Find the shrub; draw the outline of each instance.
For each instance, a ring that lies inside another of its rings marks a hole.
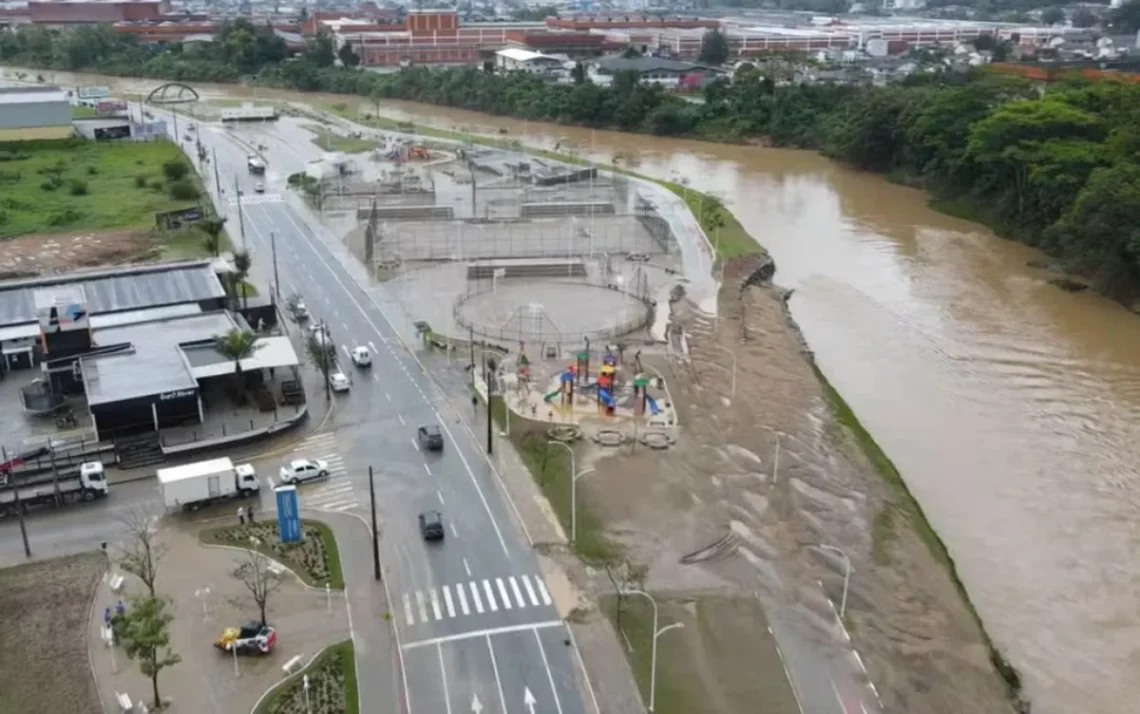
[[[98,174],[100,172],[96,166],[88,166],[86,170],[87,174],[93,176]]]
[[[88,191],[88,187],[86,181],[76,180],[71,180],[69,183],[69,193],[73,196],[80,196],[87,195]]]
[[[83,219],[83,214],[75,209],[68,208],[68,209],[54,213],[48,218],[48,224],[52,226],[63,226],[76,223]]]
[[[187,174],[189,169],[185,163],[178,159],[169,161],[163,163],[163,172],[167,179],[172,182],[176,182],[184,178]]]
[[[0,183],[17,183],[21,178],[23,172],[17,171],[0,171]]]
[[[156,179],[151,181],[149,185],[151,190],[157,192],[162,192],[165,188],[165,184],[160,180]]]
[[[9,219],[9,215],[7,211],[0,210],[0,225],[3,225],[7,223]]]
[[[148,176],[144,174],[140,174],[135,176],[134,182],[136,188],[146,188],[148,180]]]
[[[196,200],[199,196],[198,190],[189,180],[181,179],[171,183],[169,189],[170,194],[173,199],[183,201],[189,201]]]
[[[24,160],[30,158],[30,154],[20,151],[9,151],[5,150],[0,152],[0,162],[15,161]]]
[[[54,191],[57,187],[56,183],[50,180],[45,180],[40,183],[41,190],[51,192],[49,191]]]

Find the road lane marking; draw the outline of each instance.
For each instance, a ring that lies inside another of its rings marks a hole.
[[[442,619],[442,613],[437,592],[435,588],[429,588],[429,595],[434,617],[438,621]]]
[[[432,475],[432,472],[429,465],[425,463],[423,464],[422,464],[424,469],[426,473],[430,476]]]
[[[452,521],[449,525],[450,529],[453,534],[453,537],[458,538],[458,533],[455,525]]]
[[[411,604],[411,599],[409,593],[403,593],[403,605],[405,613],[405,617],[407,625],[410,626],[415,624]]]
[[[385,396],[387,400],[387,401],[391,402],[392,400],[391,395],[387,392],[385,390]],[[378,380],[378,376],[377,374],[377,378]]]
[[[850,714],[849,710],[840,693],[835,683],[834,679],[829,678],[829,681],[834,694],[842,709],[845,714]]]
[[[437,496],[437,497],[441,504],[445,504],[445,501],[443,496],[440,490],[438,488],[436,492]],[[429,473],[430,475],[430,470]]]
[[[509,580],[513,594],[514,594],[518,607],[523,608],[527,606],[523,598],[521,590],[515,576],[509,576]]]
[[[428,617],[425,599],[422,591],[417,590],[415,594],[417,602],[417,606],[420,617],[420,621],[424,623],[428,622]]]
[[[535,578],[543,603],[548,606],[552,604],[552,600],[542,578],[537,576]]]
[[[507,589],[502,578],[495,578],[496,585],[498,589],[504,609],[508,610],[512,609],[513,606],[510,600]]]
[[[379,374],[374,372],[372,375],[373,380],[379,383],[380,379],[380,378]]]
[[[470,614],[468,603],[466,596],[466,592],[463,586],[459,583],[455,588],[459,601],[461,611],[464,616],[466,616]]]
[[[465,556],[463,559],[463,563],[467,576],[470,577],[471,575],[471,570],[467,560]]]
[[[343,344],[341,346],[347,357],[351,358],[351,353],[347,346]]]
[[[521,575],[521,579],[532,605],[534,606],[538,606],[539,602],[535,592],[528,577],[525,575]]]
[[[373,342],[371,340],[367,343],[373,353],[375,353],[378,351]]]
[[[548,676],[548,679],[557,710],[557,714],[562,714],[562,709],[555,685],[553,676],[541,638],[537,629],[535,629],[534,634],[540,650],[544,667]]]
[[[551,620],[542,622],[508,626],[461,633],[405,643],[401,645],[401,651],[403,651],[482,637],[488,637],[532,630],[547,629],[566,626],[562,620]]]
[[[441,673],[441,681],[443,685],[443,691],[445,702],[446,713],[451,714],[451,708],[446,678],[446,672],[442,650],[442,644],[437,644],[437,651]],[[306,694],[306,700],[308,695]]]
[[[477,613],[481,614],[485,611],[480,597],[478,588],[475,581],[468,582],[473,601]]]
[[[490,637],[491,636],[487,635],[485,637],[490,656],[494,675],[503,712],[509,711],[504,697],[502,685]]]
[[[493,593],[491,585],[488,579],[483,579],[482,582],[487,599],[489,608],[490,608],[491,612],[495,612],[499,609]]]
[[[419,451],[420,449],[416,440],[417,439],[412,438],[411,441],[415,450]]]
[[[455,618],[455,610],[450,589],[448,585],[443,585],[442,588],[447,613],[449,618]]]
[[[402,425],[406,425],[406,421],[403,415],[402,414],[398,414],[398,418],[401,424]]]

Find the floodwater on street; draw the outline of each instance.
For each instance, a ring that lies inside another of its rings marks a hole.
[[[386,102],[384,115],[445,128],[462,127],[490,135],[506,134],[538,147],[570,146],[606,165],[616,156],[622,165],[658,179],[690,178],[693,188],[719,195],[777,261],[776,283],[796,290],[790,306],[823,370],[897,465],[946,544],[989,633],[1021,671],[1035,714],[1114,714],[1135,709],[1140,696],[1140,614],[1135,594],[1140,582],[1138,550],[1140,371],[1140,317],[1096,295],[1063,293],[1025,263],[1041,256],[1028,248],[995,238],[983,227],[929,210],[924,193],[890,184],[876,176],[848,171],[811,153],[665,139],[525,122],[413,103]],[[313,102],[313,95],[258,90],[258,95]]]

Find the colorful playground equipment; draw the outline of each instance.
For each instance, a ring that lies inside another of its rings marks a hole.
[[[557,388],[542,396],[548,404],[556,397],[560,397],[560,407],[573,406],[575,389],[582,393],[595,391],[599,410],[605,416],[614,416],[617,403],[616,394],[619,386],[618,371],[618,357],[608,350],[604,356],[595,379],[590,381],[590,354],[588,349],[576,354],[574,363],[567,366],[565,370],[559,375]],[[633,393],[633,412],[635,416],[643,416],[647,410],[654,415],[660,414],[661,409],[655,399],[648,394],[649,378],[639,372],[631,382]]]

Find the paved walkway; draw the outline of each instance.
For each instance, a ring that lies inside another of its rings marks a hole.
[[[238,714],[250,711],[264,692],[284,677],[281,666],[297,654],[307,661],[325,646],[348,638],[350,629],[344,595],[334,592],[330,601],[323,590],[309,589],[289,575],[269,601],[268,619],[279,635],[277,648],[270,657],[239,657],[237,677],[233,661],[212,646],[221,629],[258,616],[257,607],[250,601],[247,589],[230,575],[242,555],[237,551],[201,546],[196,539],[200,525],[164,528],[161,539],[170,549],[160,563],[157,590],[172,599],[171,647],[183,661],[159,674],[160,696],[171,701],[170,714]],[[127,659],[121,648],[109,649],[100,637],[104,607],[112,607],[128,593],[141,594],[146,588],[132,576],[126,576],[122,596],[109,591],[109,577],[98,589],[88,633],[92,665],[106,712],[119,712],[115,693],[127,693],[133,701],[152,702],[151,682],[139,672],[138,664]]]

